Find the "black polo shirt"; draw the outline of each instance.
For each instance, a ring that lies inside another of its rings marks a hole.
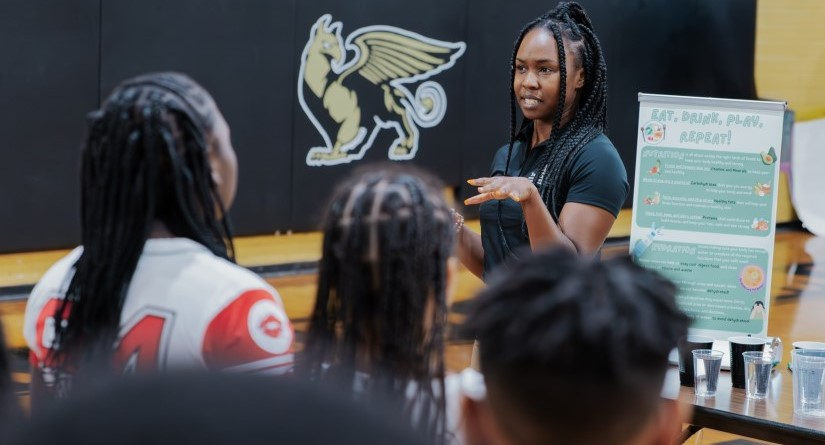
[[[568,175],[570,187],[565,202],[576,202],[600,207],[617,216],[623,205],[629,189],[625,167],[617,151],[609,139],[602,132],[583,147],[573,158],[569,169],[563,174]],[[480,207],[481,236],[484,253],[484,276],[488,277],[490,271],[505,260],[508,255],[501,237],[506,237],[509,248],[515,252],[529,247],[529,238],[522,232],[523,214],[520,204],[510,199],[484,202]],[[493,161],[490,176],[518,176],[529,177],[536,174],[536,164],[543,150],[547,150],[546,141],[539,144],[532,150],[525,150],[527,136],[533,131],[522,131],[514,144],[509,169],[505,172],[508,144],[498,150]],[[498,224],[498,206],[501,206],[501,231]],[[528,126],[523,130],[529,130],[532,126]]]

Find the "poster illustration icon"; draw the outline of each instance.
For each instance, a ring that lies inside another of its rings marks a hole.
[[[767,165],[771,165],[777,160],[777,156],[774,147],[770,147],[770,149],[766,152],[760,152],[760,154],[763,164]]]
[[[771,194],[771,184],[769,183],[763,183],[757,182],[755,186],[754,187],[754,194],[758,196],[763,197]]]
[[[754,218],[750,227],[754,230],[762,232],[767,231],[770,229],[770,225],[768,221],[766,219],[762,218]]]
[[[765,317],[765,307],[763,301],[758,300],[753,303],[749,317],[750,320],[763,320]]]
[[[766,277],[765,272],[761,267],[755,264],[748,264],[741,269],[739,276],[740,283],[742,287],[749,291],[756,291],[760,289],[764,286]]]
[[[653,242],[655,237],[661,236],[663,227],[656,227],[655,221],[654,223],[652,223],[649,231],[646,237],[639,239],[635,242],[631,251],[631,256],[634,260],[638,261],[644,254]]]
[[[647,143],[656,145],[664,139],[665,135],[666,126],[660,122],[654,121],[650,121],[640,128],[643,138]]]
[[[659,205],[661,202],[661,194],[657,191],[652,194],[652,195],[645,197],[643,201],[645,205]]]

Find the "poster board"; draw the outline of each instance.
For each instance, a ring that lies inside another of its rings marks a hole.
[[[770,294],[779,172],[779,162],[785,102],[774,102],[645,94],[640,92],[630,253],[638,263],[671,279],[679,288],[677,299],[679,306],[694,319],[690,332],[722,340],[734,335],[766,335],[770,308]]]

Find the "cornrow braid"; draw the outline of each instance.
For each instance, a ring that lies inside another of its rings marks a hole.
[[[514,85],[516,55],[525,35],[533,29],[546,29],[555,39],[558,51],[560,74],[559,96],[550,137],[546,148],[537,161],[537,172],[533,181],[553,218],[557,220],[566,199],[570,184],[567,175],[570,164],[582,147],[607,129],[607,70],[599,40],[593,31],[592,22],[582,7],[574,2],[562,2],[554,9],[528,23],[520,32],[515,42],[510,64],[510,135],[505,173],[508,171],[516,135],[517,121]],[[577,64],[583,68],[585,77],[579,96],[583,98],[570,121],[562,126],[561,119],[565,104],[567,64],[566,41],[572,45]],[[504,236],[501,221],[501,203],[498,205],[498,225],[507,251],[511,250]]]
[[[203,245],[216,255],[234,261],[234,250],[226,211],[213,180],[208,159],[209,139],[216,117],[216,106],[208,93],[190,78],[178,73],[156,73],[127,80],[117,87],[98,110],[90,113],[88,135],[82,150],[81,185],[81,222],[83,251],[74,266],[74,273],[55,314],[55,340],[50,351],[51,360],[58,368],[75,367],[86,360],[106,360],[113,352],[118,335],[121,312],[137,264],[155,222],[159,221],[175,236],[188,238]]]
[[[447,264],[454,244],[454,228],[449,210],[434,179],[423,180],[409,170],[381,169],[358,175],[339,187],[332,200],[323,226],[324,236],[319,272],[317,295],[303,355],[298,364],[298,373],[315,380],[333,380],[348,389],[363,382],[363,389],[354,396],[388,396],[403,404],[406,411],[435,442],[442,443],[447,439],[444,391],[444,341],[447,307],[446,296]],[[357,384],[361,371],[369,378]],[[408,394],[411,383],[416,390],[412,399]]]

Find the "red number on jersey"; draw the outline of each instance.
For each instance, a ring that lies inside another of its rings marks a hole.
[[[134,315],[121,329],[120,341],[115,351],[114,360],[115,366],[126,374],[138,372],[154,371],[165,367],[166,351],[168,346],[169,336],[174,318],[174,313],[156,308],[144,308]]]

